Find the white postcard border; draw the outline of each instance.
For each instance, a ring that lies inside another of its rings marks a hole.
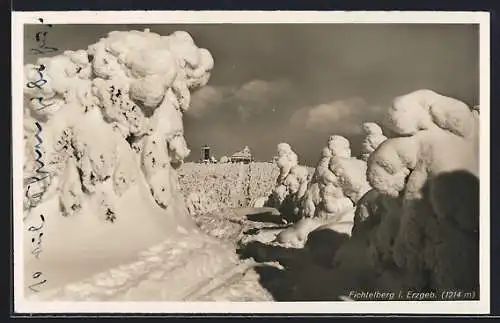
[[[320,11],[92,11],[50,12],[12,12],[12,103],[13,167],[14,251],[14,286],[23,286],[23,251],[22,164],[23,112],[20,108],[23,104],[23,91],[22,87],[24,24],[42,24],[38,19],[43,18],[45,24],[156,24],[265,23],[399,23],[480,24],[480,102],[481,112],[480,159],[481,163],[480,176],[480,301],[384,301],[362,302],[40,302],[23,300],[23,288],[14,288],[14,305],[16,313],[217,313],[368,313],[401,314],[415,313],[426,314],[485,314],[490,312],[490,216],[489,212],[490,192],[490,135],[490,17],[488,12],[446,12],[430,11],[426,12],[396,11],[377,12],[359,11],[346,12]]]

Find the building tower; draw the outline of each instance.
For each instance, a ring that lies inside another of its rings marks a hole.
[[[201,149],[201,162],[206,163],[210,163],[211,157],[210,152],[210,148],[209,146],[205,144]]]

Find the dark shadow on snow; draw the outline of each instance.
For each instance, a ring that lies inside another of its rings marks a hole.
[[[304,248],[288,248],[279,246],[269,245],[257,241],[251,242],[239,249],[238,252],[241,258],[253,258],[258,262],[263,263],[278,262],[284,269],[280,269],[273,266],[265,266],[257,267],[256,270],[260,277],[260,284],[269,291],[276,301],[321,300],[338,300],[338,297],[330,295],[327,297],[319,295],[310,299],[303,299],[300,291],[308,287],[309,283],[305,282],[296,276],[315,267],[314,271],[327,271],[331,270],[331,264],[326,263],[328,259],[332,259],[336,251],[349,237],[345,234],[341,234],[331,230],[325,229],[312,232],[309,237],[307,244]]]
[[[367,268],[343,267],[333,263],[333,259],[339,248],[349,240],[349,246],[357,241],[363,245],[373,226],[379,226],[380,220],[379,215],[372,219],[356,219],[358,228],[353,229],[354,237],[349,239],[347,235],[328,229],[317,230],[310,233],[305,247],[301,249],[270,245],[259,242],[251,242],[237,250],[241,258],[253,258],[260,263],[278,262],[283,268],[265,264],[256,268],[262,286],[270,292],[276,301],[333,301],[340,300],[354,289],[367,291],[381,289],[373,284],[373,279],[381,273],[372,276]],[[454,258],[457,263],[452,268],[471,268],[457,277],[449,288],[472,288],[479,296],[479,179],[467,171],[456,171],[438,175],[427,182],[423,189],[424,200],[417,203],[414,207],[429,212],[429,216],[439,218],[440,225],[457,227],[469,240],[467,255],[462,258]],[[423,286],[416,286],[415,290],[436,290],[436,283],[430,274]],[[380,209],[380,200],[373,192],[364,199],[374,205],[373,210]],[[360,251],[354,258],[365,256]],[[370,266],[365,262],[360,262],[361,266]],[[396,272],[402,268],[394,268],[390,271]],[[361,249],[352,248],[356,254]],[[390,269],[390,263],[385,268]],[[370,211],[373,207],[368,205]]]
[[[261,222],[277,224],[282,224],[284,223],[280,215],[272,212],[273,211],[266,211],[264,212],[248,214],[247,213],[246,218],[250,221],[257,222]]]

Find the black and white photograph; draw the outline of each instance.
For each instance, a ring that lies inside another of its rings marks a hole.
[[[489,13],[480,12],[371,12],[213,12],[177,12],[13,12],[13,111],[15,299],[18,309],[33,312],[191,312],[452,313],[486,313],[489,309],[489,195],[488,191],[489,155]]]

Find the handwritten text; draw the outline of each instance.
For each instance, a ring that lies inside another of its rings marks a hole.
[[[35,88],[42,89],[45,84],[47,84],[47,79],[44,78],[43,72],[46,68],[42,63],[39,67],[35,67],[36,72],[37,70],[38,75],[38,79],[35,81],[31,81],[27,83],[26,82],[26,87],[31,89]],[[35,109],[35,111],[39,111],[49,107],[53,105],[53,103],[49,103],[49,104],[45,102],[45,98],[41,97],[37,97],[35,98],[31,98],[31,102],[32,101],[38,102],[39,106],[39,107]]]
[[[38,44],[38,48],[32,48],[31,51],[36,54],[43,54],[52,53],[58,51],[58,48],[49,46],[47,44],[47,39],[48,31],[40,31],[35,34],[35,39]],[[48,24],[49,28],[53,26]],[[42,19],[39,20],[43,23]]]
[[[32,245],[31,253],[35,258],[39,259],[40,255],[42,251],[42,241],[43,233],[42,229],[44,228],[45,222],[45,218],[42,213],[40,216],[41,221],[39,225],[33,225],[29,226],[28,230],[32,235],[31,241]],[[48,281],[42,277],[43,273],[38,271],[32,274],[33,283],[31,283],[28,287],[31,291],[35,292],[39,292],[39,287],[45,284]]]
[[[51,174],[44,170],[45,164],[42,160],[42,154],[40,145],[43,141],[40,135],[42,131],[42,126],[37,120],[35,123],[37,130],[35,137],[37,141],[34,147],[37,156],[35,160],[36,167],[34,175],[24,180],[24,186],[26,186],[25,196],[30,202],[31,206],[37,205],[43,195],[43,191],[37,192],[35,193],[31,192],[32,184],[41,181],[46,178]]]

